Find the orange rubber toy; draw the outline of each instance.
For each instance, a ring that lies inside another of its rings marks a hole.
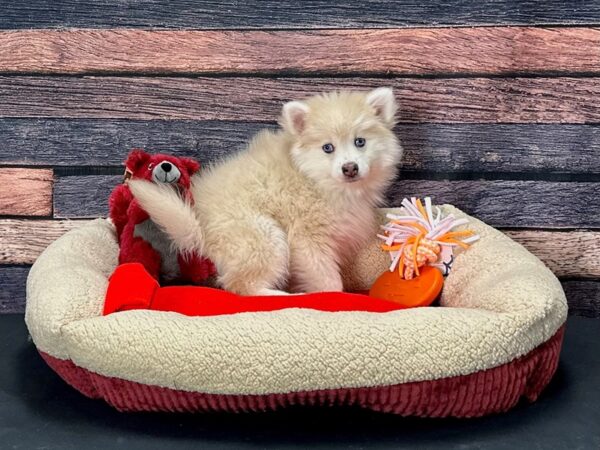
[[[369,293],[373,297],[397,302],[405,308],[431,305],[439,295],[443,286],[442,268],[446,273],[450,269],[452,258],[449,264],[442,259],[443,248],[452,257],[453,248],[458,246],[464,248],[479,238],[471,230],[451,231],[455,227],[466,224],[467,219],[457,219],[451,214],[442,219],[440,209],[434,216],[431,199],[426,197],[424,206],[419,198],[403,199],[402,205],[406,213],[405,215],[388,214],[387,217],[392,220],[382,227],[385,232],[377,236],[385,242],[381,246],[382,250],[389,252],[392,261],[389,269],[376,280]]]

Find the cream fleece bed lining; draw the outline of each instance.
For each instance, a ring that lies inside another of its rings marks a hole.
[[[456,258],[453,271],[446,281],[441,302],[445,308],[421,308],[381,314],[358,312],[330,313],[299,309],[209,317],[188,317],[173,313],[137,310],[101,316],[108,277],[116,267],[118,248],[112,225],[108,221],[100,219],[68,233],[48,247],[31,269],[27,285],[26,321],[35,344],[39,350],[59,359],[70,359],[75,364],[98,374],[172,389],[213,394],[267,394],[342,388],[380,386],[464,375],[502,365],[532,350],[553,336],[566,319],[567,309],[564,293],[556,277],[535,257],[500,232],[470,217],[469,227],[481,235],[481,240]],[[388,256],[379,250],[375,239],[345,272],[347,289],[365,289],[389,265]],[[464,216],[462,212],[450,206],[443,206],[444,212]]]

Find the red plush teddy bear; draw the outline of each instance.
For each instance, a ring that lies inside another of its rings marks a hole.
[[[190,177],[200,169],[200,164],[191,158],[179,158],[161,154],[151,155],[137,148],[131,152],[126,161],[125,183],[115,187],[109,199],[109,215],[115,225],[120,246],[119,263],[140,262],[157,281],[161,277],[167,281],[190,282],[199,285],[215,274],[215,268],[211,261],[196,254],[182,256],[174,250],[168,237],[150,218],[134,198],[126,182],[130,178],[144,179],[152,182],[169,184],[189,201],[193,201],[190,190]]]

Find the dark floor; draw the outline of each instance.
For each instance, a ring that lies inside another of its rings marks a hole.
[[[600,449],[600,320],[573,317],[569,320],[564,348],[559,369],[551,384],[536,404],[522,404],[507,414],[478,419],[462,420],[436,420],[410,419],[352,409],[295,409],[274,413],[233,415],[121,414],[100,401],[87,399],[68,386],[44,364],[27,338],[23,317],[18,314],[0,317],[0,449],[90,449],[219,448],[276,447],[346,448],[387,447],[486,449]]]

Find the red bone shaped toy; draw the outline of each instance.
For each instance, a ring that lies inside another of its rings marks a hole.
[[[292,308],[306,308],[329,312],[346,311],[387,312],[406,308],[400,304],[359,294],[336,292],[317,293],[283,296],[267,296],[245,297],[222,290],[197,286],[176,286],[160,287],[157,281],[138,262],[119,265],[110,278],[103,314],[136,309],[145,309],[176,312],[190,316],[209,316],[247,312],[270,311]]]

